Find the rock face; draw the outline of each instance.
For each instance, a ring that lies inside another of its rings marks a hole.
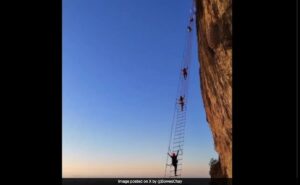
[[[219,161],[215,164],[211,166],[210,174],[212,178],[232,178],[232,8],[232,4],[231,0],[195,0],[196,12],[196,23],[198,42],[198,52],[200,61],[200,76],[202,95],[206,112],[206,117],[212,132],[215,146],[215,149],[219,155]]]

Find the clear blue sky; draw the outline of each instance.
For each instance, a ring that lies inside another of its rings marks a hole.
[[[191,0],[63,0],[63,177],[163,177],[164,169],[178,82],[178,78],[186,37],[186,28],[191,4]],[[200,90],[199,69],[196,40],[196,35],[194,35],[192,65],[190,69],[190,83],[184,158],[183,177],[208,177],[209,165],[210,158],[216,157],[212,137],[206,119]]]

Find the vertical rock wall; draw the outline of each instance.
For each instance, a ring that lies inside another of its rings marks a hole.
[[[210,174],[212,178],[223,177],[232,178],[232,8],[232,4],[231,0],[195,0],[196,4],[196,23],[200,64],[200,76],[202,95],[206,112],[207,120],[211,129],[215,145],[215,149],[219,155],[219,162],[211,166]]]

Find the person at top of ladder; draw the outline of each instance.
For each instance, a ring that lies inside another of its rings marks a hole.
[[[183,111],[184,103],[184,96],[180,96],[179,101],[180,106],[181,104],[181,111]]]
[[[176,177],[177,175],[177,167],[178,161],[177,157],[179,153],[179,149],[177,152],[177,154],[173,153],[171,156],[168,152],[168,154],[172,159],[172,164],[174,167],[174,173]]]
[[[182,70],[183,76],[186,81],[186,79],[188,74],[187,69],[188,71],[188,67],[184,67]]]

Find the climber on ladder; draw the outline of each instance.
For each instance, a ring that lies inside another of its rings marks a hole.
[[[180,106],[181,104],[181,111],[183,111],[184,103],[184,96],[180,96],[179,101]]]
[[[186,81],[187,76],[188,72],[187,74],[188,67],[186,67],[182,69],[183,76]]]
[[[174,173],[176,177],[177,175],[177,167],[178,161],[177,157],[179,153],[179,149],[177,152],[177,154],[173,153],[171,156],[168,152],[168,154],[172,159],[172,164],[174,167]]]
[[[189,32],[193,31],[192,30],[191,26],[189,26],[187,27],[188,31]]]

